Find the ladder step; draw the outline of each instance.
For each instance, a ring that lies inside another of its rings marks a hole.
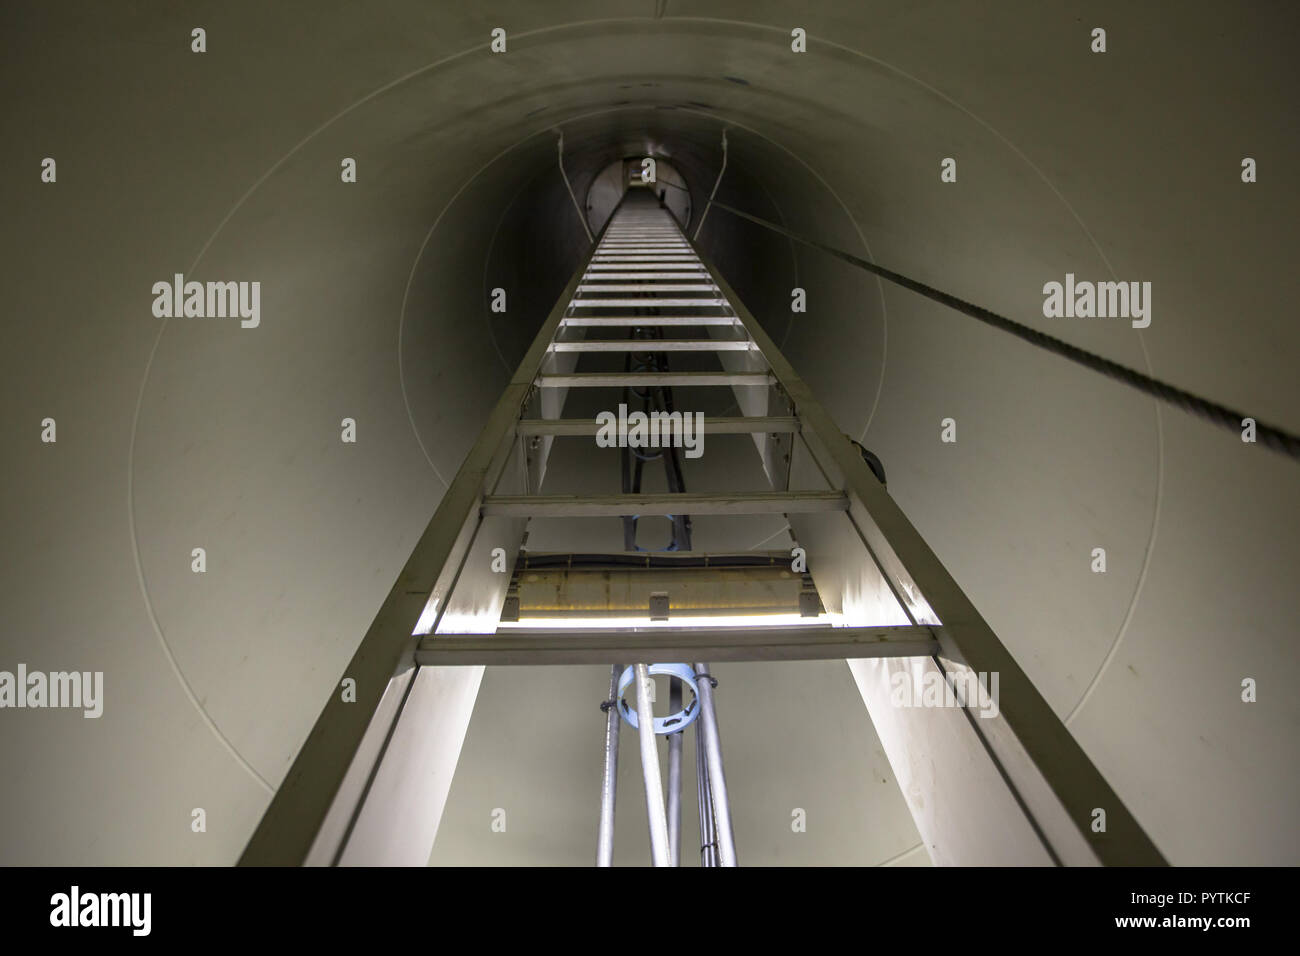
[[[704,421],[705,432],[712,434],[791,433],[801,431],[798,417],[706,417]],[[523,419],[518,422],[517,434],[524,436],[549,435],[560,436],[595,436],[602,426],[593,419]]]
[[[726,339],[690,338],[622,338],[609,341],[588,338],[585,342],[551,342],[551,352],[744,352],[757,347],[747,338]]]
[[[608,272],[588,272],[584,274],[584,280],[598,280],[602,281],[625,280],[680,280],[703,279],[712,278],[707,271],[630,271],[626,272],[614,271]],[[609,288],[604,285],[594,288]],[[658,285],[651,288],[660,288]],[[710,285],[710,289],[715,287]]]
[[[617,340],[590,340],[570,342],[553,342],[549,349],[554,352],[699,352],[722,351],[748,351],[756,347],[749,339],[723,340],[695,339],[621,339]]]
[[[611,271],[626,270],[640,270],[645,271],[668,270],[700,271],[706,269],[697,257],[683,255],[680,261],[673,261],[658,263],[601,262],[594,260],[588,267],[588,271],[597,270]]]
[[[597,285],[589,284],[579,284],[577,292],[589,292],[711,292],[716,291],[716,287],[710,283],[684,283],[666,284],[601,284]]]
[[[579,327],[681,327],[704,326],[731,326],[739,324],[737,317],[728,315],[714,316],[672,316],[656,315],[646,316],[567,317],[562,320],[562,326]]]
[[[593,256],[593,262],[647,262],[658,263],[681,262],[691,262],[697,266],[701,265],[700,260],[692,253],[669,253],[656,255],[644,254],[614,254],[598,253]]]
[[[418,665],[485,665],[606,664],[611,660],[641,662],[669,660],[750,661],[826,660],[905,656],[931,656],[939,652],[937,627],[905,625],[867,627],[795,626],[755,626],[749,627],[696,627],[648,626],[638,629],[590,629],[505,627],[492,634],[430,634],[420,639],[415,656]]]
[[[538,386],[544,388],[571,387],[629,387],[647,385],[687,386],[692,385],[706,386],[769,385],[775,383],[775,377],[769,372],[746,373],[706,372],[634,372],[630,373],[595,373],[543,374],[536,379]]]
[[[484,496],[481,512],[482,516],[523,517],[612,517],[638,515],[667,515],[671,514],[704,515],[808,514],[848,510],[848,498],[842,491],[798,491],[781,493],[775,492],[719,494],[679,493],[579,496],[565,495]]]
[[[672,262],[668,263],[594,263],[589,266],[588,274],[607,271],[616,274],[623,270],[637,275],[639,271],[652,272],[667,270],[677,270],[677,274],[688,273],[701,270],[703,266],[697,262]]]
[[[669,240],[628,239],[601,242],[599,249],[603,250],[644,249],[663,249],[691,251],[691,247],[687,243]]]
[[[720,307],[729,305],[726,299],[713,297],[687,298],[656,298],[619,298],[573,299],[569,305],[574,308],[626,308],[671,307]]]
[[[696,271],[703,270],[703,265],[695,256],[612,255],[596,254],[589,269],[601,266],[607,269],[633,269],[637,268],[650,270],[680,268],[684,267]]]

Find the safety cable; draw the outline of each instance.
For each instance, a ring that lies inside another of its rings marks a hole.
[[[801,243],[820,250],[871,273],[1004,331],[1032,344],[1119,381],[1240,435],[1244,427],[1244,414],[1160,381],[973,304],[821,242],[796,234],[781,226],[731,207],[712,199],[709,204]],[[1255,421],[1256,442],[1296,460],[1300,460],[1300,438],[1278,428]]]

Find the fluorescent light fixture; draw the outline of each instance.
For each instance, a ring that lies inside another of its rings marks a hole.
[[[516,622],[500,622],[497,629],[500,633],[513,629],[556,629],[576,631],[585,630],[607,630],[623,628],[634,628],[639,630],[688,628],[706,630],[710,628],[730,628],[743,627],[757,629],[782,626],[845,626],[841,616],[824,613],[814,617],[804,617],[796,613],[783,614],[767,614],[699,617],[673,616],[663,621],[653,621],[648,616],[585,618],[524,618]]]

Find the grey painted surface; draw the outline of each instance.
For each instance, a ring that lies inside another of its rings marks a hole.
[[[1,155],[6,321],[0,668],[105,670],[108,701],[99,721],[65,711],[0,712],[0,756],[16,773],[0,798],[0,861],[228,863],[234,861],[506,379],[581,253],[585,238],[556,166],[553,125],[565,127],[566,168],[579,198],[602,167],[651,143],[688,179],[697,216],[719,167],[721,126],[733,126],[721,199],[1278,424],[1300,430],[1293,254],[1298,201],[1283,166],[1295,154],[1296,14],[1279,5],[1228,18],[1217,5],[882,4],[669,3],[661,20],[650,2],[492,3],[471,10],[394,0],[366,6],[225,4],[192,11],[9,3],[3,13],[7,146]],[[893,494],[1170,860],[1176,863],[1298,863],[1295,620],[1300,500],[1296,466],[714,209],[700,239],[840,425],[883,457]],[[719,710],[743,862],[881,862],[906,852],[918,839],[844,665],[722,665]],[[489,670],[466,740],[433,862],[588,862],[595,847],[602,672]],[[1040,287],[1065,275],[1153,281],[1154,322],[1141,334],[1120,321],[1042,320]],[[262,281],[262,324],[152,317],[150,286],[173,275]],[[634,779],[622,782],[618,861],[643,862],[647,850]],[[512,726],[508,702],[533,693],[554,704],[556,729]],[[1087,52],[1091,25],[1109,29],[1110,53]],[[492,26],[511,31],[507,55],[486,52]],[[514,806],[507,835],[490,832],[489,813]],[[808,29],[809,53],[789,54],[790,26]],[[1239,182],[1241,156],[1259,159],[1260,183]],[[808,289],[809,313],[790,315],[791,286]],[[341,157],[357,157],[359,183],[338,182]],[[1241,678],[1260,679],[1259,703],[1240,703]],[[209,53],[189,53],[191,27],[207,28]],[[938,182],[942,157],[958,158],[958,183]],[[938,442],[942,417],[958,419],[958,443]],[[1107,548],[1108,573],[1087,571],[1092,547]],[[43,417],[58,419],[58,444],[38,442]],[[809,809],[808,833],[790,833],[791,808]],[[58,159],[58,183],[39,183],[42,157]],[[358,420],[358,444],[338,441],[343,416]],[[191,548],[207,548],[208,573],[190,573]],[[496,286],[509,294],[505,316],[486,308]],[[191,833],[192,808],[206,808],[208,833]]]

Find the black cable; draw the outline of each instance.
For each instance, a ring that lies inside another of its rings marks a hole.
[[[1009,333],[1025,341],[1098,372],[1241,435],[1244,414],[1152,378],[983,308],[828,245],[793,233],[783,227],[715,201],[710,204],[804,244],[811,246],[887,280]],[[1255,428],[1256,442],[1296,460],[1300,460],[1300,438],[1275,427],[1256,421]]]

